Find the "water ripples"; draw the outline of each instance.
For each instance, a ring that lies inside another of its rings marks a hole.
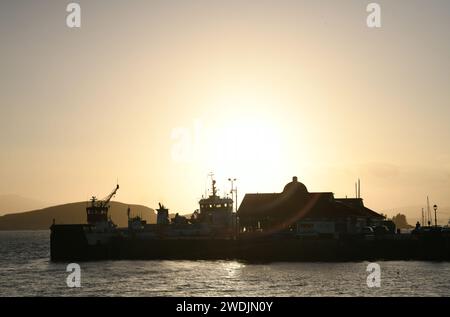
[[[428,262],[406,261],[379,262],[381,269],[381,288],[369,288],[366,283],[367,275],[366,269],[368,262],[346,263],[287,263],[251,264],[234,261],[108,261],[79,263],[82,269],[81,288],[69,288],[66,284],[66,263],[53,263],[49,261],[49,231],[31,231],[27,232],[0,232],[0,296],[221,296],[225,297],[242,296],[450,296],[450,262]]]

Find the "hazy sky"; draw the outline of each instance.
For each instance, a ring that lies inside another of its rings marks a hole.
[[[378,1],[382,9],[382,28],[373,30],[366,26],[366,1],[234,0],[180,1],[80,1],[82,26],[79,30],[66,27],[66,5],[72,1],[0,1],[0,194],[17,194],[53,204],[86,199],[92,195],[104,196],[114,187],[117,177],[121,186],[116,199],[124,202],[145,204],[155,208],[160,200],[175,212],[192,212],[205,189],[207,174],[214,170],[221,190],[229,190],[228,177],[237,177],[240,200],[245,192],[279,192],[294,174],[312,191],[332,191],[337,196],[354,195],[354,181],[360,176],[365,204],[373,209],[400,211],[417,218],[421,210],[392,208],[424,205],[428,193],[433,205],[450,206],[450,1]]]

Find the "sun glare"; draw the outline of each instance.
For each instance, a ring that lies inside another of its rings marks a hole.
[[[283,136],[282,127],[278,122],[273,110],[277,108],[277,104],[273,102],[269,105],[268,98],[251,98],[247,95],[240,98],[235,97],[222,100],[221,109],[227,109],[226,113],[206,123],[204,128],[205,146],[202,151],[202,165],[215,173],[217,180],[226,179],[231,176],[239,175],[242,180],[246,180],[254,186],[257,181],[261,186],[261,182],[271,179],[271,171],[277,173],[282,165],[281,159],[283,155]],[[265,109],[271,109],[273,114],[268,115]]]

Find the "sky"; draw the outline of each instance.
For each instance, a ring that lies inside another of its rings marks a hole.
[[[369,28],[366,23],[368,1],[235,0],[81,1],[81,28],[68,28],[66,22],[68,1],[0,1],[0,194],[14,194],[53,204],[84,200],[93,195],[106,196],[118,181],[121,187],[115,199],[123,202],[149,205],[154,208],[162,201],[173,212],[192,212],[208,186],[208,174],[213,172],[223,195],[231,189],[227,178],[237,178],[238,200],[246,193],[279,192],[294,175],[312,191],[332,191],[336,197],[354,196],[354,181],[361,178],[361,194],[367,207],[390,214],[401,212],[417,220],[429,194],[431,203],[443,207],[442,222],[450,218],[450,194],[450,40],[450,1],[381,1],[381,28]]]

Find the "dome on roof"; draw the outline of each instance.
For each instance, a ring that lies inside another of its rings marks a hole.
[[[303,183],[299,182],[298,183],[298,178],[295,176],[294,176],[291,182],[285,185],[284,190],[283,188],[283,193],[302,193],[307,194],[308,192],[307,188],[306,187]]]

